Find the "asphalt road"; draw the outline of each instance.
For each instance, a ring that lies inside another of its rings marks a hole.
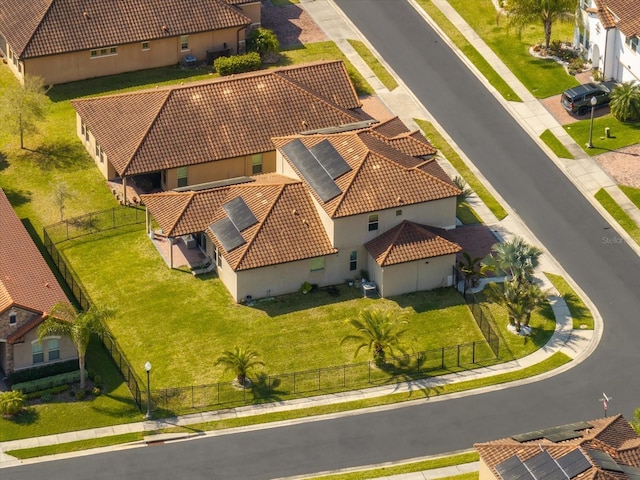
[[[404,459],[470,448],[473,443],[552,426],[599,417],[603,413],[599,399],[603,390],[613,397],[609,407],[610,413],[623,412],[629,419],[634,409],[640,406],[639,356],[637,344],[640,337],[640,301],[638,297],[640,259],[628,246],[615,240],[619,237],[499,104],[404,0],[336,0],[339,5],[482,172],[595,303],[605,321],[604,335],[599,347],[591,357],[569,371],[541,382],[444,401],[426,400],[418,404],[381,412],[358,414],[342,418],[144,448],[5,469],[1,474],[3,480],[41,478],[70,480],[90,477],[95,480],[116,478],[193,479],[266,479]]]

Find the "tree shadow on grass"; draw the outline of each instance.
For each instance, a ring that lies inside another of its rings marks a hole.
[[[40,415],[36,409],[32,407],[27,407],[18,414],[12,417],[6,418],[4,419],[14,424],[24,426],[30,425],[35,423],[40,420]]]
[[[4,170],[5,169],[9,166],[9,161],[8,163],[7,157],[4,153],[0,151],[0,171]]]
[[[8,188],[4,187],[4,191],[9,201],[13,207],[16,207],[30,202],[32,198],[32,192],[28,190]]]
[[[70,170],[70,171],[82,169],[86,166],[85,151],[77,142],[63,141],[59,141],[54,143],[45,143],[41,145],[36,149],[24,149],[32,154],[30,159],[37,167],[44,171],[61,170]]]
[[[584,304],[578,296],[572,293],[565,293],[562,297],[565,301],[573,318],[575,319],[578,318],[591,317],[591,312]]]

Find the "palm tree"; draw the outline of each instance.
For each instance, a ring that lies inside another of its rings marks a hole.
[[[610,103],[611,113],[619,120],[623,122],[632,122],[640,120],[640,83],[633,81],[627,81],[615,87],[612,92],[610,98]]]
[[[465,261],[460,261],[458,264],[460,269],[464,276],[466,287],[470,287],[477,286],[479,277],[485,275],[486,266],[482,264],[483,258],[481,257],[473,257],[466,251],[461,253]]]
[[[236,376],[235,380],[240,385],[244,387],[248,375],[257,365],[264,365],[264,362],[257,360],[258,353],[245,347],[234,346],[233,351],[224,351],[222,355],[216,360],[216,365],[223,365],[225,371],[232,370]]]
[[[78,313],[73,306],[65,302],[59,302],[54,305],[45,321],[38,328],[37,335],[40,342],[46,337],[54,335],[67,336],[74,344],[78,354],[80,373],[80,388],[84,390],[86,381],[85,376],[85,358],[90,339],[93,335],[110,336],[104,321],[112,317],[112,312],[108,310],[99,310],[92,307],[86,311]]]
[[[576,7],[576,0],[508,0],[506,9],[509,20],[509,24],[514,26],[520,31],[527,25],[538,21],[542,21],[545,39],[545,46],[548,50],[550,44],[553,22],[557,20],[567,20],[571,18]]]
[[[26,397],[22,391],[18,390],[10,391],[0,392],[0,414],[3,416],[8,417],[16,415],[23,409],[26,401]]]
[[[407,331],[400,326],[408,324],[407,321],[396,318],[396,314],[392,311],[372,310],[367,309],[360,312],[358,319],[352,319],[348,322],[357,330],[355,334],[347,335],[342,339],[341,344],[352,340],[360,342],[357,346],[354,355],[355,359],[362,348],[367,347],[369,352],[373,351],[373,358],[376,365],[380,366],[384,365],[387,352],[394,354],[394,349],[406,355],[405,349],[400,344],[401,338]]]
[[[493,271],[498,274],[504,274],[516,280],[519,284],[527,282],[531,282],[535,270],[539,264],[539,259],[542,254],[542,250],[525,242],[521,237],[515,237],[512,241],[494,244],[492,248],[492,253],[484,259],[483,264],[487,270]]]
[[[456,176],[453,178],[453,182],[457,188],[461,191],[457,196],[456,201],[458,205],[465,203],[470,196],[472,195],[473,191],[468,185],[466,181],[460,176]]]

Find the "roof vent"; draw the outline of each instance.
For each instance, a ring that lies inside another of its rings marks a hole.
[[[161,27],[163,31],[167,32],[168,30],[167,26],[166,25],[162,25],[162,27]]]
[[[88,19],[89,17],[89,13],[86,11],[84,11],[83,14],[84,18]]]
[[[291,212],[292,214],[293,215],[297,215],[297,211],[294,207]]]

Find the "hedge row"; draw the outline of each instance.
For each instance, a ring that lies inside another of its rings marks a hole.
[[[214,62],[214,69],[222,76],[258,70],[261,66],[261,56],[256,52],[251,52],[244,55],[239,55],[228,57],[219,57]]]
[[[75,370],[79,370],[79,364],[77,359],[66,361],[18,371],[11,374],[10,373],[9,380],[11,384],[15,384],[27,382],[41,378],[54,376],[60,374],[70,372]]]
[[[29,393],[52,388],[59,386],[80,381],[80,370],[74,371],[48,377],[12,385],[12,390],[20,390],[27,394]]]

